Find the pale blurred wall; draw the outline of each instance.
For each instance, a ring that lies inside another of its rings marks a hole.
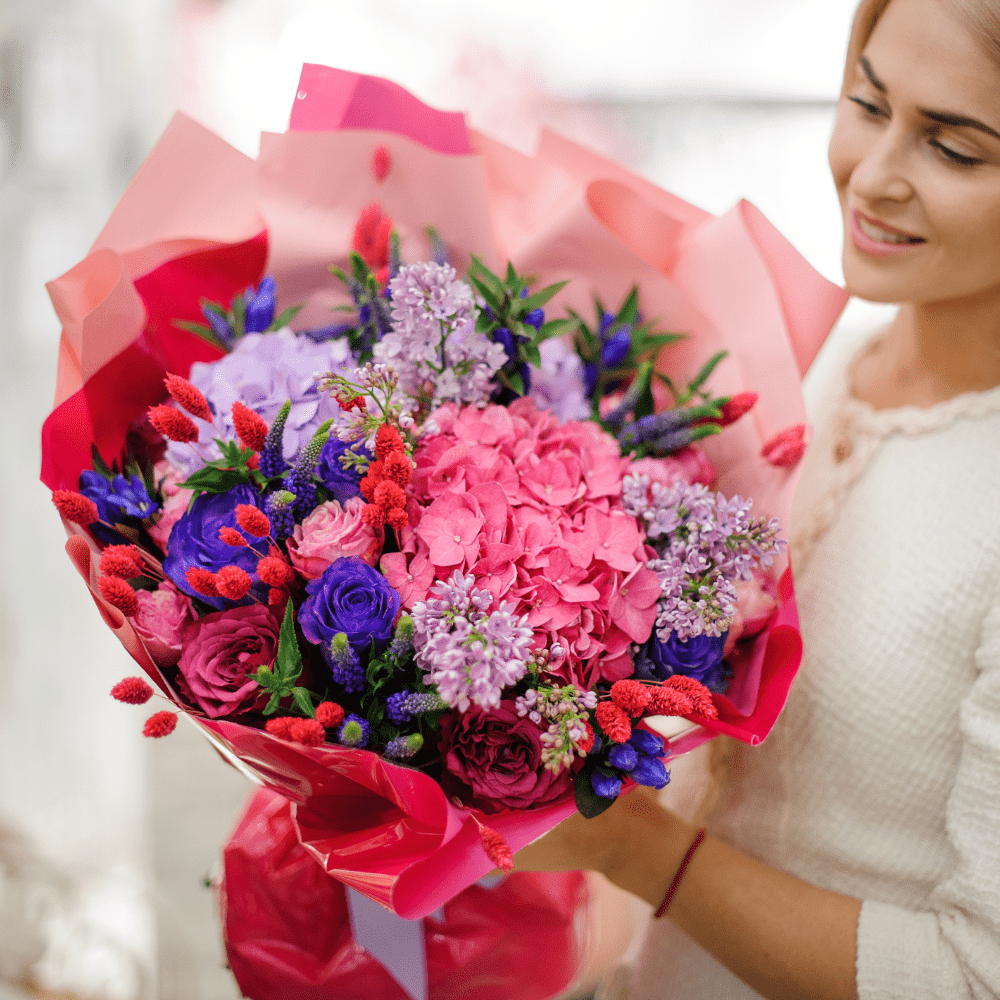
[[[237,994],[223,970],[211,895],[200,886],[246,788],[190,730],[150,747],[138,736],[144,712],[113,703],[106,692],[132,665],[99,618],[62,552],[61,528],[38,481],[38,428],[51,402],[58,327],[42,286],[82,257],[129,178],[177,106],[253,156],[261,129],[283,130],[302,61],[314,61],[392,77],[432,104],[468,110],[471,124],[527,151],[546,125],[612,156],[708,210],[723,211],[743,196],[755,202],[822,273],[839,281],[840,220],[824,158],[853,0],[627,0],[618,4],[517,0],[494,4],[447,0],[145,0],[1,0],[0,15],[0,307],[5,324],[0,353],[1,459],[6,478],[0,527],[4,572],[0,579],[0,817],[26,830],[46,852],[84,879],[88,918],[122,938],[141,957],[155,954],[154,923],[159,931],[160,996],[224,1000]],[[76,975],[101,979],[83,957]],[[119,996],[136,987],[119,977]],[[872,321],[863,309],[853,322]]]

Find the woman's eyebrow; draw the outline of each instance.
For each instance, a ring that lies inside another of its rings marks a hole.
[[[924,117],[936,123],[949,126],[971,128],[1000,140],[1000,132],[977,119],[964,115],[927,109],[919,109],[919,113]],[[875,73],[868,58],[862,54],[858,61],[863,72],[873,87],[883,94],[887,94],[888,90],[886,86]]]

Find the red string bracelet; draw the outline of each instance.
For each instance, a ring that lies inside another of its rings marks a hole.
[[[672,881],[660,905],[654,915],[654,919],[659,919],[665,914],[688,867],[697,849],[703,841],[706,835],[706,831],[703,827],[698,830],[695,838],[688,849],[674,876]]]

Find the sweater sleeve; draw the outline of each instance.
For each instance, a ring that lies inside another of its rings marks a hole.
[[[953,868],[929,896],[929,910],[917,912],[869,900],[863,902],[857,930],[857,983],[859,1000],[997,1000],[1000,996],[1000,600],[996,600],[985,620],[976,656],[977,678],[961,706],[960,725],[962,748],[957,776],[947,804],[946,827],[953,854]]]

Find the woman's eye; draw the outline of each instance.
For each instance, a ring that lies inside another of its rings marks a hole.
[[[850,96],[849,100],[856,104],[864,110],[867,115],[874,117],[882,116],[883,112],[879,106],[856,96]]]
[[[931,139],[931,144],[947,161],[964,166],[972,166],[984,162],[982,159],[960,153],[936,139]]]

